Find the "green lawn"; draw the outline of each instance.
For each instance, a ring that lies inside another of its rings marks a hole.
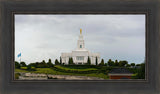
[[[30,71],[19,69],[15,69],[15,72],[28,72]]]
[[[83,69],[71,68],[66,67],[58,65],[54,66],[54,67],[68,71],[94,71],[99,69],[93,68],[87,68]]]
[[[76,73],[72,73],[62,72],[55,70],[52,68],[36,68],[36,71],[30,71],[18,69],[15,69],[15,72],[24,72],[37,73],[51,74],[60,75],[68,75],[81,76],[97,77],[107,79],[109,79],[108,75],[103,73],[89,73],[87,74],[83,73],[85,74],[81,73],[81,74]],[[98,69],[90,68],[88,70],[96,70]],[[59,68],[63,68],[60,66],[60,67],[58,66]],[[87,70],[86,68],[85,71],[87,71]],[[83,70],[82,68],[81,71]],[[68,69],[67,67],[66,69]]]

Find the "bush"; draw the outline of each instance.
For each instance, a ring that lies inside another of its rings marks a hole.
[[[15,63],[15,68],[20,69],[20,65],[16,60]]]
[[[36,68],[35,67],[31,67],[31,71],[36,71]]]
[[[127,68],[130,72],[134,73],[134,74],[138,72],[138,69],[136,68]]]
[[[145,64],[143,63],[142,64],[139,64],[140,65],[140,68],[129,68],[130,71],[134,73],[134,75],[132,76],[133,79],[145,79]],[[138,65],[138,64],[137,65]]]
[[[20,61],[20,66],[22,67],[26,67],[26,63],[22,61],[21,63]]]
[[[27,70],[27,67],[19,67],[23,70]]]
[[[59,79],[57,77],[53,78],[54,77],[48,77],[48,79]]]
[[[28,65],[27,68],[28,71],[36,71],[36,68],[32,66]]]
[[[20,73],[15,73],[15,79],[19,79]]]
[[[135,75],[134,73],[131,77],[131,79],[137,79],[136,75],[137,77],[137,72]]]
[[[82,73],[86,74],[91,73],[96,73],[97,71],[97,69],[93,68],[77,69],[69,68],[62,66],[57,66],[59,65],[55,66],[54,65],[54,70],[67,73],[73,73],[84,74]]]
[[[110,72],[113,67],[109,66],[111,67],[106,66],[102,66],[90,65],[65,65],[63,66],[55,66],[54,69],[55,70],[62,72],[69,73],[81,73],[79,74],[83,73],[85,74],[92,73],[99,73],[108,74],[109,70]]]
[[[63,67],[65,67],[73,69],[80,69],[93,68],[97,68],[99,66],[93,65],[63,65]]]

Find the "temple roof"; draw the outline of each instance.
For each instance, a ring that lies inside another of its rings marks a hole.
[[[78,48],[72,51],[90,51],[85,48],[79,49],[78,49]]]

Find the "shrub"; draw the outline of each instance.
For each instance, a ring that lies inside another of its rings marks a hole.
[[[15,79],[19,79],[20,73],[15,73]]]
[[[22,67],[26,67],[26,63],[22,61],[21,63],[20,61],[20,66]]]
[[[48,79],[59,79],[56,77],[52,78],[54,77],[48,77]]]
[[[28,65],[27,68],[28,71],[36,71],[36,68],[30,65]]]
[[[16,60],[15,63],[15,68],[20,69],[20,65]]]
[[[62,72],[71,73],[75,73],[84,74],[82,73],[86,74],[91,73],[96,73],[97,71],[97,69],[93,68],[79,69],[68,68],[61,66],[54,66],[54,70],[55,70]]]
[[[93,68],[98,68],[98,66],[94,65],[63,65],[63,67],[65,67],[73,69],[80,69]]]
[[[19,67],[23,70],[27,70],[27,67]]]

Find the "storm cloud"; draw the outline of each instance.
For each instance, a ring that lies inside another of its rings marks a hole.
[[[48,61],[49,57],[53,61],[59,58],[62,52],[70,52],[75,49],[77,45],[77,41],[79,33],[79,29],[82,28],[82,33],[84,37],[85,43],[85,48],[92,52],[99,52],[101,56],[106,62],[110,59],[115,60],[126,60],[130,63],[134,62],[135,63],[140,63],[144,62],[145,56],[145,15],[137,15],[139,14],[133,15],[96,15],[46,15],[30,15],[24,14],[26,15],[16,14],[15,17],[15,60],[18,61],[20,60],[17,56],[21,51],[22,57],[21,55],[21,60],[27,62],[25,63],[39,62],[43,60]]]

